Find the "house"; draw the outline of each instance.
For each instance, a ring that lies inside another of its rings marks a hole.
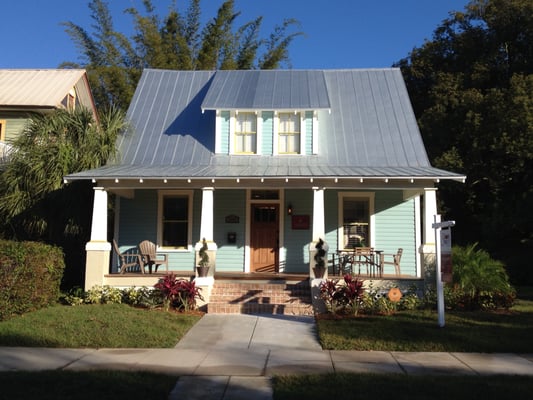
[[[92,111],[96,120],[96,110],[85,69],[0,69],[0,162],[7,161],[10,146],[9,142],[21,134],[32,114],[36,113],[43,114],[58,109],[73,109],[77,107],[85,107]]]
[[[140,278],[117,274],[116,261],[110,262],[111,246],[106,232],[108,194],[116,195],[114,236],[122,251],[135,248],[140,241],[147,239],[157,243],[158,252],[168,254],[169,269],[179,274],[194,274],[196,253],[203,238],[207,240],[212,263],[211,274],[260,272],[310,275],[316,243],[322,238],[332,254],[361,244],[392,254],[402,247],[401,278],[423,279],[426,256],[434,252],[433,218],[436,213],[436,184],[443,180],[464,181],[465,176],[430,166],[400,69],[177,71],[147,69],[143,72],[127,114],[133,128],[119,139],[120,163],[66,176],[65,181],[92,179],[95,192],[91,241],[87,243],[86,288],[108,284],[117,286],[154,284],[156,277],[144,275]],[[393,265],[386,264],[383,277],[397,278]]]

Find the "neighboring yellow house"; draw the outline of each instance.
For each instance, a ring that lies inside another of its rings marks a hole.
[[[0,69],[0,161],[6,161],[9,150],[9,143],[17,137],[23,130],[28,120],[33,113],[43,114],[58,109],[74,109],[79,106],[91,109],[96,119],[96,108],[90,88],[86,71],[82,69]]]

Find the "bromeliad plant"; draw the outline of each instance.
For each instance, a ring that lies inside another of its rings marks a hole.
[[[320,286],[320,296],[324,301],[329,312],[334,313],[345,313],[352,312],[353,314],[357,314],[361,305],[361,301],[363,297],[364,291],[363,285],[364,281],[354,277],[349,274],[345,274],[342,281],[329,279],[323,282]]]
[[[159,290],[164,298],[164,303],[167,310],[172,307],[178,310],[189,311],[195,310],[197,300],[203,300],[203,297],[200,292],[201,288],[196,287],[195,282],[180,278],[176,278],[178,277],[173,273],[167,275],[160,279],[158,283],[153,286]]]

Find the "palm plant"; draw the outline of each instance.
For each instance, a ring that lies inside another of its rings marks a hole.
[[[503,306],[507,307],[511,305],[515,297],[515,289],[510,285],[508,276],[502,262],[491,258],[490,254],[484,250],[477,248],[477,243],[465,247],[455,246],[452,251],[453,275],[453,290],[460,295],[462,304],[468,308],[480,308]]]
[[[43,241],[61,246],[68,254],[70,246],[78,252],[72,257],[78,265],[80,261],[79,249],[88,241],[92,203],[92,184],[88,182],[77,182],[67,185],[63,185],[63,177],[68,174],[98,167],[115,158],[117,154],[115,142],[119,133],[126,130],[127,126],[124,113],[116,109],[111,109],[99,114],[97,121],[89,110],[80,108],[72,111],[58,110],[48,114],[34,114],[21,135],[11,143],[13,147],[10,161],[0,175],[0,220],[4,223],[0,228],[4,237],[22,240],[32,240]]]

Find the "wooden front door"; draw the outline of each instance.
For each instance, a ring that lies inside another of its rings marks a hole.
[[[278,272],[279,256],[279,206],[276,204],[251,204],[251,233],[250,238],[251,257],[250,268],[252,272]]]

